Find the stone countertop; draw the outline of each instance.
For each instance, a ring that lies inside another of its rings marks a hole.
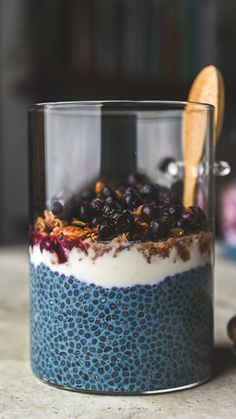
[[[236,417],[236,358],[232,352],[232,347],[226,333],[226,326],[228,319],[236,313],[236,264],[225,260],[220,246],[216,253],[215,306],[215,374],[211,381],[194,389],[171,393],[143,396],[108,396],[81,394],[56,389],[42,383],[32,375],[29,363],[28,268],[27,251],[23,248],[0,248],[0,415],[1,419],[55,418],[60,419],[78,418],[89,419],[108,419],[179,418],[195,419],[214,418],[229,418]]]

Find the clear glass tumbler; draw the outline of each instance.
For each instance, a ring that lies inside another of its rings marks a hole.
[[[204,122],[204,140],[200,160],[191,168],[195,184],[190,202],[185,202],[187,184],[184,127],[185,116],[190,104],[186,102],[119,102],[78,102],[37,104],[29,108],[30,220],[31,317],[31,355],[33,372],[41,379],[56,386],[78,391],[120,393],[155,393],[191,387],[208,380],[212,371],[213,327],[212,288],[214,181],[213,171],[214,163],[213,106],[191,103],[191,112]]]

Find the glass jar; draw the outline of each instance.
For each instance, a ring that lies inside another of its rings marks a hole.
[[[118,102],[78,102],[38,104],[29,108],[30,217],[31,321],[31,349],[32,369],[39,378],[58,387],[81,391],[119,393],[156,393],[192,387],[207,380],[212,372],[213,328],[212,277],[213,257],[214,161],[213,106],[201,104],[191,104],[191,112],[204,120],[204,141],[200,161],[192,168],[195,178],[195,184],[192,202],[183,202],[186,186],[186,155],[184,151],[184,116],[189,105],[187,102]]]

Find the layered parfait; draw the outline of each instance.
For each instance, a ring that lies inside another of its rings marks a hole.
[[[53,200],[51,205],[36,217],[30,231],[31,293],[32,309],[32,367],[38,377],[56,385],[74,389],[98,392],[126,392],[137,393],[178,388],[198,383],[210,375],[212,340],[212,301],[211,236],[206,215],[198,206],[184,207],[173,189],[167,189],[151,182],[144,175],[132,174],[123,185],[113,185],[103,178],[77,195],[72,195],[66,200],[62,196]]]

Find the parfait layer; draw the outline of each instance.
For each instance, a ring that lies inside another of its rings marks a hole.
[[[36,218],[30,232],[31,299],[31,349],[33,370],[38,377],[55,385],[77,390],[100,392],[126,392],[135,393],[164,391],[194,385],[210,377],[212,364],[213,320],[212,299],[211,238],[205,213],[198,207],[184,208],[176,195],[155,186],[142,182],[136,185],[112,189],[99,180],[94,191],[85,191],[81,196],[78,207],[57,201]]]

